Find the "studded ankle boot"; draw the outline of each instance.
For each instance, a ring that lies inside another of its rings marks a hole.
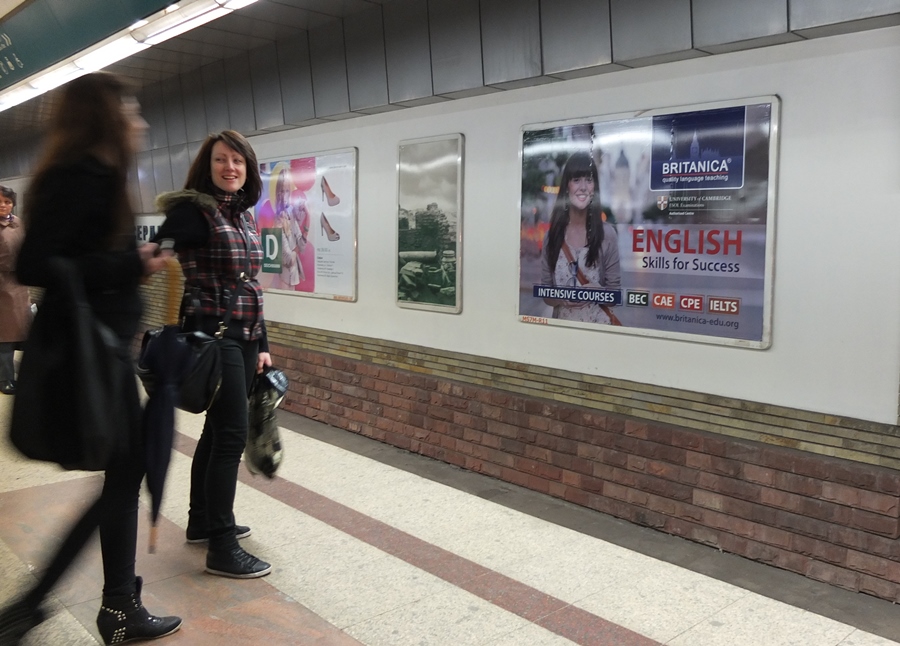
[[[136,577],[136,591],[131,594],[111,596],[103,595],[102,604],[97,619],[99,633],[107,645],[118,644],[132,641],[156,639],[175,632],[181,627],[182,619],[176,616],[158,617],[151,615],[141,603],[142,577]]]

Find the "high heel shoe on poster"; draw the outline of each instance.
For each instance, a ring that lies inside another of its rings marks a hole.
[[[333,207],[340,203],[340,199],[332,190],[329,184],[324,176],[322,176],[320,184],[322,190],[323,198],[329,206]]]
[[[320,222],[322,233],[326,236],[328,240],[333,242],[340,239],[340,235],[333,229],[323,213],[320,218]]]

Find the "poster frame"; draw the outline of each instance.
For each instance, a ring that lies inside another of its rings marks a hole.
[[[766,193],[767,197],[765,233],[766,237],[763,290],[762,332],[760,340],[740,339],[646,328],[606,325],[587,325],[579,322],[524,315],[520,313],[520,300],[516,299],[516,317],[519,322],[573,328],[591,332],[598,331],[607,333],[658,338],[759,350],[768,349],[772,344],[772,326],[774,294],[777,197],[777,186],[780,152],[780,124],[781,98],[775,94],[679,105],[551,121],[524,124],[520,129],[518,159],[519,179],[518,214],[522,213],[524,197],[521,188],[521,179],[524,160],[524,147],[525,133],[530,131],[585,124],[590,124],[629,119],[648,118],[659,115],[719,109],[765,103],[771,103],[770,128],[768,146],[768,171]],[[518,286],[521,291],[522,257],[520,252],[518,266]]]
[[[463,202],[464,196],[465,136],[461,133],[450,133],[446,134],[402,140],[397,144],[397,184],[395,252],[395,297],[397,306],[402,308],[429,311],[450,314],[461,314],[463,305],[463,229],[464,211]],[[456,249],[455,254],[456,271],[455,276],[455,305],[439,305],[399,299],[398,282],[401,268],[399,218],[401,206],[401,151],[404,146],[432,143],[442,141],[457,141],[457,159],[456,163],[457,179],[456,193],[457,215],[457,224],[455,240]]]

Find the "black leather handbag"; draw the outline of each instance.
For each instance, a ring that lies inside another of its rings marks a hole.
[[[185,363],[186,370],[178,379],[178,395],[175,406],[191,413],[201,413],[209,409],[218,394],[222,378],[222,368],[220,354],[215,338],[201,331],[182,332],[180,326],[171,325],[145,331],[137,364],[136,371],[141,380],[148,395],[152,395],[156,385],[157,375],[151,367],[153,365],[152,354],[162,352],[180,355],[186,350],[190,357]],[[184,346],[184,348],[172,348],[172,343]]]
[[[130,359],[115,333],[96,318],[85,296],[81,273],[71,260],[53,256],[48,263],[52,277],[25,341],[10,425],[10,438],[14,446],[28,458],[56,463],[67,469],[95,471],[104,470],[113,456],[127,448],[127,417],[122,387],[130,377]]]

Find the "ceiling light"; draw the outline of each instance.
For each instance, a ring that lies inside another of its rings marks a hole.
[[[258,0],[219,0],[220,4],[221,4],[226,8],[231,10],[235,10],[243,8],[252,4]]]
[[[36,89],[29,85],[24,85],[3,93],[0,97],[0,111],[8,109],[25,102],[43,93],[43,91]]]
[[[100,70],[110,65],[149,47],[149,45],[137,42],[129,33],[123,36],[116,36],[96,49],[75,59],[74,64],[89,72]]]
[[[153,45],[185,32],[192,28],[221,16],[230,11],[221,7],[220,3],[215,0],[199,0],[182,7],[173,4],[162,13],[150,17],[147,25],[133,30],[131,33],[135,39],[141,42]]]
[[[66,64],[44,72],[29,82],[31,87],[42,92],[47,92],[79,76],[83,75],[85,71],[73,63],[66,63]]]

